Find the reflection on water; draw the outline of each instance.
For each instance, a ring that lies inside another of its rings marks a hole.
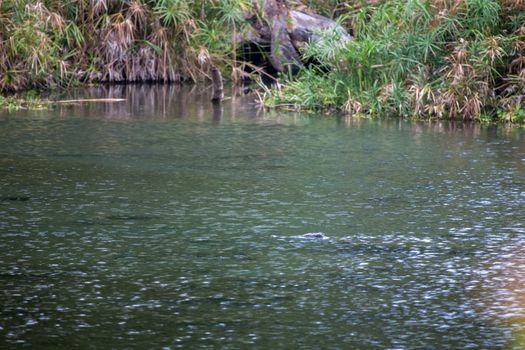
[[[522,237],[518,236],[508,240],[507,244],[495,248],[491,256],[485,257],[483,264],[474,271],[477,278],[470,280],[471,289],[477,293],[471,297],[481,317],[511,328],[513,332],[510,348],[523,349],[525,345],[525,247]],[[509,229],[521,234],[525,233],[525,227]]]
[[[0,338],[4,347],[29,346],[41,349],[94,347],[127,348],[314,348],[395,349],[522,349],[525,317],[524,263],[525,143],[522,131],[443,122],[419,123],[396,120],[371,120],[259,111],[248,97],[236,95],[215,108],[209,101],[210,92],[197,87],[163,86],[114,86],[68,92],[63,98],[126,97],[122,103],[61,106],[49,111],[23,111],[0,114],[0,269]]]
[[[145,118],[167,119],[174,118],[196,117],[201,121],[209,116],[209,111],[213,110],[214,120],[221,120],[222,105],[214,105],[210,103],[210,88],[200,85],[183,86],[179,85],[111,85],[73,90],[50,96],[50,99],[63,100],[109,98],[126,98],[125,102],[109,103],[96,103],[78,105],[74,109],[75,114],[97,118],[102,115],[104,119],[118,119],[123,120]],[[231,116],[235,118],[236,111],[246,109],[245,106],[253,104],[252,99],[246,98],[238,91],[230,91],[230,98],[227,103],[230,108]],[[55,116],[70,117],[73,109],[69,106],[58,105],[55,109]],[[185,98],[180,98],[182,92]]]

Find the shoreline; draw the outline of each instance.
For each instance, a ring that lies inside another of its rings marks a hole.
[[[266,87],[264,91],[259,87],[257,91],[252,85],[253,102],[259,105],[267,111],[281,111],[289,113],[304,113],[310,115],[330,116],[335,115],[359,119],[372,119],[405,120],[417,122],[427,122],[431,123],[446,122],[458,123],[466,125],[494,126],[520,129],[525,128],[525,123],[516,123],[500,120],[469,120],[454,118],[431,118],[411,117],[395,115],[371,115],[364,113],[349,113],[340,108],[303,109],[300,105],[286,104],[273,106],[263,105],[264,101],[263,93],[268,91]],[[35,110],[50,109],[60,105],[96,104],[101,103],[107,104],[125,102],[126,98],[116,97],[74,98],[70,97],[62,99],[48,97],[60,95],[69,89],[63,88],[57,89],[48,89],[37,92],[33,90],[15,93],[8,96],[0,94],[0,110],[11,112],[22,110]],[[212,89],[211,83],[197,82],[133,82],[131,83],[120,83],[80,84],[72,89],[77,90],[102,87],[109,88],[113,87],[154,86],[191,86],[208,90]],[[230,91],[237,86],[230,82],[224,85]],[[226,103],[232,96],[225,96],[222,102]],[[234,94],[247,95],[238,91]],[[210,97],[210,105],[214,104]]]
[[[525,126],[525,3],[505,0],[485,0],[430,1],[417,4],[400,0],[370,1],[348,1],[342,8],[322,1],[309,1],[307,7],[299,1],[283,1],[280,10],[276,10],[274,0],[265,0],[263,8],[251,1],[222,1],[215,5],[205,1],[155,2],[149,0],[119,4],[103,0],[77,7],[71,3],[22,0],[15,2],[0,2],[0,16],[6,20],[0,32],[0,109],[47,108],[51,102],[42,98],[50,90],[104,81],[113,84],[161,83],[178,84],[188,81],[206,85],[214,69],[234,85],[248,78],[259,82],[264,75],[274,74],[276,83],[272,88],[258,82],[258,100],[265,108],[322,113],[338,112],[366,117],[395,116],[412,119],[473,120],[477,122]],[[305,24],[308,16],[324,18],[321,31],[315,33],[315,41],[300,36],[312,28]],[[272,22],[287,44],[282,47],[276,46],[277,38],[267,33]],[[297,33],[285,31],[284,24],[289,24]],[[4,95],[14,91],[22,91],[20,95]],[[255,16],[262,9],[262,20]],[[275,72],[264,71],[263,67],[272,68]]]

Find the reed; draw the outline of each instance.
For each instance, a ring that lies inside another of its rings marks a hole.
[[[296,80],[285,83],[280,89],[266,91],[263,102],[268,106],[293,104],[297,109],[309,110],[334,109],[369,115],[393,115],[422,118],[449,118],[486,121],[493,120],[517,123],[524,123],[525,61],[523,57],[525,46],[525,1],[467,0],[437,0],[433,1],[415,0],[339,2],[336,7],[355,36],[355,40],[345,47],[311,45],[302,52],[307,57],[317,57],[326,71],[304,70]],[[312,0],[310,5],[325,8],[326,3]]]

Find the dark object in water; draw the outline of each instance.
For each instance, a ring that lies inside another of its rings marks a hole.
[[[222,75],[220,71],[215,65],[211,65],[211,75],[213,86],[213,91],[212,102],[215,103],[220,103],[224,98],[224,93],[223,80]]]
[[[330,238],[321,232],[313,232],[311,233],[307,233],[300,236],[298,236],[298,238],[307,239],[317,239],[324,240]]]
[[[311,233],[307,233],[303,235],[303,237],[308,238],[325,238],[326,236],[321,232],[315,232]]]
[[[155,216],[143,215],[110,215],[105,217],[107,218],[105,219],[114,220],[121,220],[125,221],[130,220],[151,220],[156,218]]]
[[[0,201],[18,201],[22,202],[30,200],[30,197],[26,196],[0,196]]]

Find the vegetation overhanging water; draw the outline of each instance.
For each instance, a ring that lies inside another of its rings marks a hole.
[[[351,114],[390,115],[437,119],[444,118],[495,121],[524,124],[525,62],[523,56],[525,48],[525,2],[521,0],[447,0],[321,1],[311,0],[304,3],[296,1],[282,1],[290,8],[319,13],[338,20],[355,38],[346,46],[337,45],[338,33],[326,32],[318,34],[321,39],[301,48],[303,59],[316,62],[313,66],[307,66],[294,81],[280,76],[278,87],[266,91],[261,100],[268,106],[283,106],[306,110],[341,110]],[[246,19],[246,12],[257,12],[252,1],[214,0],[210,1],[152,0],[111,1],[5,0],[0,3],[0,91],[17,91],[29,88],[47,88],[94,82],[119,82],[201,80],[206,78],[209,69],[202,61],[211,60],[222,69],[224,75],[237,82],[245,75],[248,62],[243,62],[243,47],[238,47],[238,39],[250,29]],[[0,104],[16,107],[19,103],[15,100],[0,99]]]

